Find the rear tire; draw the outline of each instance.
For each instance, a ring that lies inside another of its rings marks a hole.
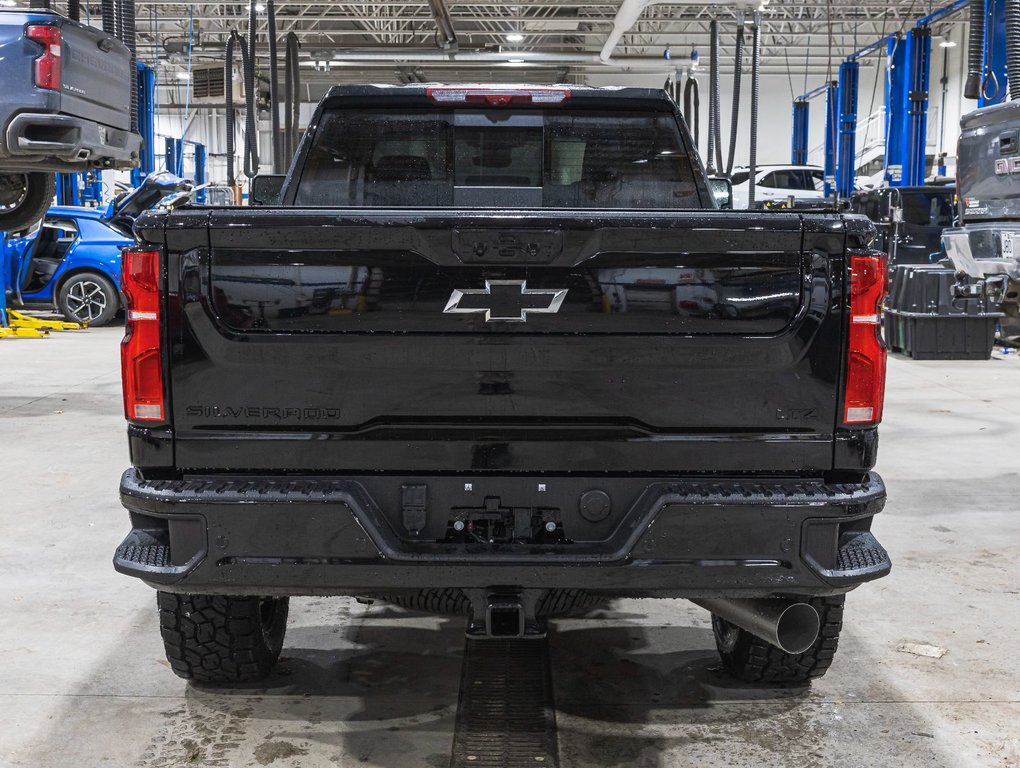
[[[55,196],[55,177],[53,173],[32,172],[26,173],[0,174],[0,231],[15,232],[26,229],[43,219]]]
[[[185,595],[157,592],[161,633],[167,658],[177,676],[199,682],[219,684],[257,681],[269,674],[280,656],[285,635],[289,605],[289,598],[238,597],[205,595]]]
[[[727,671],[735,678],[747,683],[772,684],[804,683],[823,676],[829,669],[837,649],[841,629],[845,595],[812,599],[806,601],[817,610],[820,622],[819,635],[812,647],[800,654],[788,654],[750,633],[713,614],[712,622],[717,648]]]
[[[113,321],[120,307],[119,294],[111,281],[98,273],[84,272],[72,275],[61,284],[57,299],[58,308],[68,321],[86,324],[90,327],[102,327]]]

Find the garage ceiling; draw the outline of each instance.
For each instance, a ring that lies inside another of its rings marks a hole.
[[[464,3],[438,0],[386,0],[368,3],[300,2],[276,0],[277,33],[295,32],[301,43],[305,82],[398,81],[419,78],[430,80],[513,80],[578,82],[594,71],[647,73],[687,67],[692,47],[700,50],[702,68],[707,67],[710,19],[721,19],[723,72],[731,71],[736,12],[732,4],[704,5],[689,2],[649,6],[622,38],[613,55],[612,69],[597,60],[621,3],[579,0],[524,2],[489,1]],[[944,4],[920,0],[769,0],[763,15],[763,72],[789,75],[793,83],[824,75],[833,67],[848,53],[888,33],[908,27],[913,20]],[[231,30],[247,30],[247,3],[186,3],[163,0],[137,0],[137,19],[140,53],[147,62],[158,56],[165,71],[185,67],[189,24],[194,24],[193,62],[221,61],[224,44]],[[446,8],[458,41],[456,54],[440,47],[436,18]],[[936,25],[934,33],[959,38],[966,13],[959,13]],[[266,14],[259,14],[260,45],[265,49]],[[671,49],[671,63],[664,61],[665,49]],[[99,2],[91,2],[91,13],[98,13]]]

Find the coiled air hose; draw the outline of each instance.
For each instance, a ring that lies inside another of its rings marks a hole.
[[[964,90],[964,97],[970,99],[978,99],[981,93],[982,81],[982,64],[984,41],[984,21],[985,3],[981,0],[972,0],[970,10],[970,26],[968,38],[968,67]]]
[[[257,118],[255,93],[256,83],[255,74],[256,54],[257,13],[256,0],[249,0],[248,36],[247,41],[247,62],[243,63],[244,73],[246,128],[244,162],[244,173],[249,179],[259,172]]]
[[[130,51],[130,106],[131,110],[130,119],[131,132],[137,133],[139,129],[138,102],[138,94],[136,85],[137,73],[136,64],[137,60],[135,20],[135,0],[120,0],[121,39]]]
[[[285,164],[289,165],[297,151],[299,128],[300,100],[300,73],[298,56],[299,44],[296,34],[291,32],[286,36],[285,51],[285,138],[284,146]]]
[[[706,171],[711,175],[715,174],[722,165],[722,154],[721,149],[718,145],[719,97],[719,42],[718,21],[713,18],[710,23],[710,34],[711,38],[710,47],[709,109],[708,144],[706,160]]]
[[[252,69],[245,40],[236,30],[231,33],[226,45],[224,71],[226,110],[226,148],[228,185],[235,186],[236,180],[234,163],[235,157],[235,118],[233,100],[233,61],[235,47],[239,48],[242,61],[242,71],[246,73]],[[243,153],[245,174],[250,177],[252,168],[257,168],[257,157],[252,146],[256,138],[253,132],[246,127],[255,121],[246,121]],[[254,106],[250,92],[247,88],[245,93],[247,117],[253,117],[252,110],[248,108],[249,103]]]
[[[755,201],[755,181],[757,170],[757,146],[760,80],[761,46],[761,12],[755,12],[754,21],[751,84],[749,168],[748,199],[748,207],[753,209]]]
[[[274,173],[284,172],[282,144],[280,133],[279,104],[277,33],[274,4],[274,0],[266,0],[266,9],[268,26],[270,94],[272,167]]]
[[[736,40],[734,70],[733,93],[728,155],[725,173],[727,177],[732,175],[736,150],[743,60],[744,36],[744,20],[741,12],[738,22]]]
[[[1008,79],[1009,95],[1011,101],[1020,97],[1020,0],[1006,0],[1005,9],[1006,57]]]
[[[697,80],[692,76],[688,76],[687,80],[684,86],[684,92],[683,96],[684,104],[684,117],[693,135],[696,150],[700,144],[700,103],[699,86]]]
[[[118,0],[102,0],[101,6],[102,24],[102,28],[105,33],[113,36],[119,39],[121,31],[118,22]]]

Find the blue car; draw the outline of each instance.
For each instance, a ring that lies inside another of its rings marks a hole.
[[[190,188],[190,183],[170,174],[156,174],[146,179],[140,187],[104,208],[89,208],[62,206],[50,207],[37,231],[23,237],[5,238],[3,263],[8,265],[9,305],[36,308],[55,308],[70,321],[96,326],[110,324],[122,306],[120,287],[121,249],[134,241],[131,227],[137,215],[157,204],[167,196]]]

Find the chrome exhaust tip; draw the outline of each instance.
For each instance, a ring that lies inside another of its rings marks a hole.
[[[820,631],[820,618],[815,608],[808,603],[775,599],[693,599],[692,602],[789,654],[800,654],[810,649],[817,639]]]

